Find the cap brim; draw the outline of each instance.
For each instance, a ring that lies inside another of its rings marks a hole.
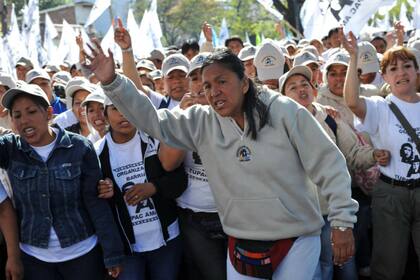
[[[50,78],[46,78],[45,76],[40,75],[38,76],[32,77],[30,80],[26,81],[28,84],[32,82],[34,80],[38,78],[41,78],[49,81],[50,83],[51,81],[51,79]]]
[[[104,104],[104,99],[102,98],[103,99],[99,98],[92,98],[88,100],[86,98],[81,104],[82,107],[87,105],[88,102],[97,102],[103,104]]]
[[[16,95],[23,94],[30,95],[38,98],[45,102],[50,106],[50,104],[46,102],[46,100],[40,96],[35,94],[32,94],[28,92],[17,88],[12,88],[14,89],[9,89],[3,96],[1,100],[2,106],[7,109],[10,110],[10,109],[12,102],[16,96]]]
[[[359,66],[358,68],[361,69],[361,73],[362,75],[371,73],[375,73],[379,72],[379,63],[370,63],[368,64]]]
[[[66,97],[74,98],[74,93],[80,90],[85,90],[91,93],[93,92],[92,88],[84,86],[85,85],[73,85],[75,86],[71,86],[65,91],[66,93]]]
[[[176,66],[168,69],[164,75],[165,76],[169,75],[172,71],[176,70],[180,70],[186,73],[187,75],[188,73],[188,68],[186,66],[178,65],[180,66]]]
[[[280,77],[279,85],[279,89],[280,93],[283,93],[284,86],[286,81],[292,76],[297,75],[297,74],[305,76],[310,82],[312,78],[312,72],[308,67],[303,65],[299,65],[294,67],[285,74],[284,76]]]
[[[329,67],[333,65],[343,65],[347,67],[348,67],[348,63],[336,61],[332,61],[334,62],[328,63],[325,65],[325,69],[328,70]]]
[[[255,55],[250,55],[243,58],[240,58],[240,60],[244,62],[248,60],[254,59]]]
[[[280,66],[273,67],[267,68],[258,68],[257,66],[257,75],[259,80],[263,81],[275,79],[279,79],[283,74],[284,69],[284,65],[283,64]]]

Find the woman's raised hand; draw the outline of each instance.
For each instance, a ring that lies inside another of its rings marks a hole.
[[[131,38],[129,32],[124,28],[120,17],[117,20],[116,26],[114,26],[114,40],[120,47],[123,50],[129,49],[132,45]]]
[[[87,45],[91,49],[91,54],[84,53],[86,58],[84,63],[85,67],[86,67],[92,71],[101,83],[105,85],[110,83],[114,80],[116,75],[115,70],[115,64],[112,52],[108,49],[108,56],[106,56],[101,47],[97,39],[92,39],[94,46]]]
[[[339,33],[339,37],[343,47],[344,47],[351,56],[357,55],[358,49],[357,40],[353,33],[351,31],[349,32],[347,37],[344,35],[343,28],[340,28]]]

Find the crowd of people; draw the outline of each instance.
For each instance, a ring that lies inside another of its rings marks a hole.
[[[80,36],[75,38],[80,50],[80,61],[36,68],[28,58],[22,57],[16,64],[16,73],[0,73],[0,227],[3,237],[0,264],[5,279],[152,279],[208,279],[343,280],[370,277],[375,280],[418,279],[420,247],[420,138],[420,37],[408,36],[399,21],[391,34],[373,34],[369,40],[357,39],[351,31],[345,35],[341,27],[333,28],[323,40],[267,39],[258,46],[245,43],[237,35],[227,39],[223,48],[213,48],[211,25],[204,23],[202,28],[206,41],[201,45],[190,39],[179,48],[155,49],[145,58],[134,57],[130,34],[119,19],[115,24],[114,40],[122,50],[122,61],[115,61],[111,52],[102,48],[95,38],[87,45]]]

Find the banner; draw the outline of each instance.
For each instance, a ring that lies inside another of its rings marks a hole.
[[[309,39],[316,38],[320,39],[327,34],[330,29],[343,25],[345,33],[352,31],[357,36],[373,14],[381,7],[387,5],[391,5],[394,0],[347,0],[343,1],[333,0],[306,0],[301,10],[300,15],[305,37]]]
[[[45,21],[44,42],[44,48],[46,51],[49,62],[53,62],[53,60],[56,56],[57,47],[56,46],[53,39],[57,37],[58,33],[51,19],[48,14],[45,14]]]
[[[230,37],[228,27],[227,22],[225,18],[223,18],[221,25],[220,31],[219,34],[219,46],[224,46],[224,42]]]

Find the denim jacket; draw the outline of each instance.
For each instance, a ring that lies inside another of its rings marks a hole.
[[[110,267],[120,264],[123,257],[123,246],[109,206],[104,200],[97,197],[97,184],[101,176],[98,159],[92,144],[84,137],[59,129],[56,144],[45,163],[23,138],[13,134],[0,137],[0,167],[7,170],[13,190],[15,206],[20,227],[20,242],[41,248],[48,248],[51,227],[54,227],[62,247],[68,247],[89,237],[96,234],[103,249],[105,266]]]

